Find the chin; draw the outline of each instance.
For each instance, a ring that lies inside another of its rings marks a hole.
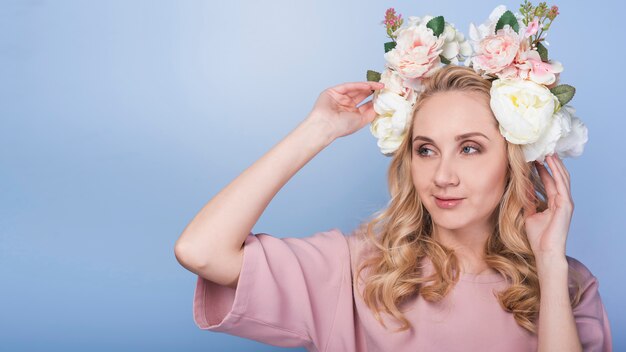
[[[452,216],[449,215],[445,216],[433,216],[433,222],[439,227],[451,230],[461,229],[468,226],[469,222],[465,220],[465,218],[454,215]]]
[[[432,212],[429,208],[428,210],[434,223],[441,227],[452,230],[462,228],[466,226],[471,223],[471,219],[469,219],[467,214],[465,214],[461,211],[441,209],[435,206]]]

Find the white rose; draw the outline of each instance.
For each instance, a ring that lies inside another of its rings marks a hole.
[[[386,118],[377,118],[370,126],[372,133],[377,136],[375,131],[379,131],[378,133],[383,136],[378,137],[377,145],[380,149],[382,153],[388,156],[392,155],[399,147],[405,135],[396,135],[388,131],[392,131],[391,123],[390,119]]]
[[[378,140],[377,144],[383,154],[387,155],[391,154],[398,148],[406,133],[406,128],[409,116],[412,110],[411,104],[401,96],[389,90],[384,89],[376,92],[373,99],[374,109],[378,115],[370,125],[370,131]]]
[[[531,81],[518,79],[497,79],[492,82],[490,105],[493,112],[500,125],[500,133],[510,142],[516,144],[527,144],[536,142],[551,122],[555,110],[559,107],[558,99],[544,86]]]
[[[561,137],[569,133],[571,129],[571,117],[568,111],[564,109],[559,109],[552,117],[548,125],[537,141],[533,143],[523,145],[523,149],[526,161],[533,161],[535,160],[543,162],[546,155],[555,152],[556,146]]]
[[[550,125],[542,135],[537,142],[523,146],[524,153],[527,161],[536,161],[544,162],[546,154],[557,153],[561,158],[568,157],[574,157],[582,154],[583,148],[588,139],[587,134],[587,129],[579,118],[574,116],[575,109],[569,105],[565,105],[554,114],[553,119]]]

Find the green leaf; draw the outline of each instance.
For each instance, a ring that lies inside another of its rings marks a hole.
[[[367,81],[370,81],[379,82],[381,78],[381,73],[371,70],[367,70],[367,75],[366,73]]]
[[[395,48],[396,44],[396,42],[392,41],[393,42],[388,42],[384,43],[385,53],[389,52],[390,51]]]
[[[517,33],[519,33],[519,25],[517,19],[513,13],[509,10],[505,11],[498,21],[495,29],[496,33],[500,29],[504,28],[505,24],[509,24],[513,30]]]
[[[452,62],[446,58],[443,55],[439,55],[441,62],[445,64],[449,64]]]
[[[537,50],[539,54],[541,59],[543,62],[547,62],[548,60],[548,51],[546,47],[540,42],[539,42],[535,45],[537,45]]]
[[[570,101],[573,97],[575,93],[575,89],[573,86],[566,84],[562,84],[556,86],[549,90],[557,97],[559,101],[561,106],[563,106]]]
[[[445,21],[443,16],[436,16],[438,17],[434,17],[427,23],[426,27],[431,29],[436,37],[438,37],[443,33],[445,26]]]

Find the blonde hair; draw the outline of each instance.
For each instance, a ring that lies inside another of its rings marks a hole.
[[[370,257],[363,257],[353,281],[354,288],[373,312],[378,322],[387,330],[380,314],[381,310],[403,323],[397,331],[407,330],[411,325],[397,306],[418,295],[431,302],[437,302],[444,298],[458,281],[459,266],[457,257],[453,251],[432,238],[433,224],[429,214],[415,190],[411,177],[412,133],[415,114],[427,99],[440,92],[455,91],[476,92],[490,98],[491,81],[485,79],[468,67],[447,65],[422,82],[425,88],[418,98],[408,125],[407,135],[393,156],[388,172],[388,185],[391,197],[387,207],[375,213],[359,227],[356,233],[375,246]],[[492,218],[496,223],[495,229],[486,242],[484,250],[486,264],[501,274],[511,283],[509,287],[495,294],[503,310],[513,314],[516,321],[520,326],[535,334],[540,302],[540,289],[535,258],[525,233],[524,222],[524,210],[534,206],[539,213],[547,208],[547,196],[541,180],[531,162],[526,162],[521,146],[506,141],[508,162],[506,186],[500,204],[495,210]],[[576,284],[570,288],[570,301],[573,307],[578,305],[582,292],[580,279],[576,271],[570,270]],[[433,262],[434,274],[423,278],[420,263],[426,256]],[[366,268],[368,273],[365,277],[363,293],[358,288],[360,273]]]

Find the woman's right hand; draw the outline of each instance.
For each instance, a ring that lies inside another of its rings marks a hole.
[[[307,118],[316,122],[321,122],[329,127],[331,135],[334,139],[354,133],[375,119],[376,113],[373,108],[373,101],[371,100],[358,107],[356,106],[373,93],[372,90],[378,90],[383,88],[385,84],[378,82],[368,81],[366,82],[354,82],[344,83],[327,89],[322,92],[318,98],[311,112]]]

